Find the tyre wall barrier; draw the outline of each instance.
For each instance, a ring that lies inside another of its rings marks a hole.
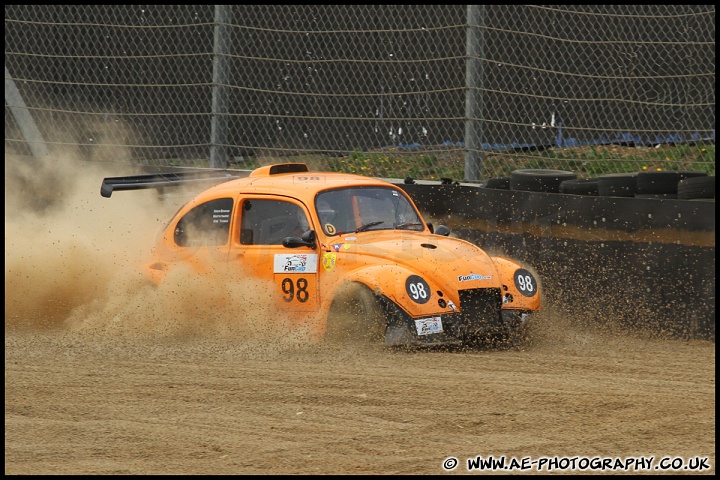
[[[575,321],[619,325],[656,334],[692,339],[715,340],[715,202],[709,201],[622,197],[607,197],[496,189],[464,184],[417,184],[398,184],[410,194],[420,209],[437,225],[446,224],[458,236],[481,246],[491,253],[504,255],[524,262],[537,271],[543,286],[545,303],[563,312]]]

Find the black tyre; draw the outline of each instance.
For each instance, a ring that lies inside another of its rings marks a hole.
[[[327,320],[326,340],[334,343],[347,344],[384,344],[385,334],[387,323],[383,309],[377,296],[363,283],[353,282],[341,288],[333,301]]]
[[[636,194],[636,182],[637,172],[632,173],[626,173],[606,174],[598,178],[598,196],[632,197]]]
[[[510,188],[513,190],[559,193],[559,187],[561,182],[578,178],[576,174],[568,171],[547,169],[520,169],[511,172],[510,181]]]
[[[671,193],[667,193],[665,194],[637,194],[636,193],[635,198],[653,199],[677,199],[679,195]]]
[[[597,178],[586,178],[584,179],[576,179],[566,180],[560,183],[559,189],[559,193],[568,194],[598,196],[598,182]]]
[[[500,177],[493,177],[488,179],[485,184],[485,188],[502,189],[510,189],[510,176],[504,176]]]
[[[678,189],[677,193],[679,199],[704,199],[715,198],[715,176],[698,176],[684,179],[678,182]]]
[[[682,180],[688,178],[703,177],[708,175],[704,172],[678,171],[646,171],[637,173],[636,194],[678,194],[678,183]]]

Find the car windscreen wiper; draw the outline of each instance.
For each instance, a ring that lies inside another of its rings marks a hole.
[[[383,221],[374,221],[363,225],[354,231],[353,233],[356,233],[365,231],[371,227],[379,225],[385,222]]]
[[[421,226],[423,226],[423,224],[419,222],[406,222],[397,225],[393,228],[398,229],[404,229],[408,227]]]

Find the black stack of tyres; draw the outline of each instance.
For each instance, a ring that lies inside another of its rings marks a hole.
[[[677,195],[678,199],[694,200],[697,199],[715,199],[715,176],[698,176],[683,179],[678,182],[677,189]]]
[[[707,176],[706,172],[680,171],[645,171],[637,173],[635,197],[639,198],[678,198],[678,183],[687,178],[694,178]]]
[[[485,188],[502,189],[510,189],[510,176],[503,176],[499,177],[493,177],[488,179],[485,183]]]
[[[559,187],[559,193],[579,195],[587,195],[598,196],[598,178],[579,178],[577,179],[573,179],[562,181]]]
[[[544,192],[559,193],[559,187],[561,182],[578,178],[576,174],[568,171],[548,169],[521,169],[511,172],[510,181],[510,189],[517,190],[537,192]]]
[[[632,172],[630,173],[620,173],[608,174],[598,177],[598,196],[604,196],[631,197],[635,196],[636,190],[636,182],[637,172]]]

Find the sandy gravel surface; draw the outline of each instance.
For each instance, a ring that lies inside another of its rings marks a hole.
[[[101,338],[62,332],[14,332],[5,337],[5,472],[13,474],[162,473],[177,474],[368,473],[375,474],[444,473],[442,462],[452,455],[462,462],[455,472],[466,473],[465,460],[480,456],[536,457],[551,456],[627,457],[638,456],[706,457],[715,472],[715,351],[712,343],[646,340],[576,332],[556,319],[556,323],[521,347],[503,351],[446,352],[401,352],[382,349],[348,349],[206,338],[167,341]]]

